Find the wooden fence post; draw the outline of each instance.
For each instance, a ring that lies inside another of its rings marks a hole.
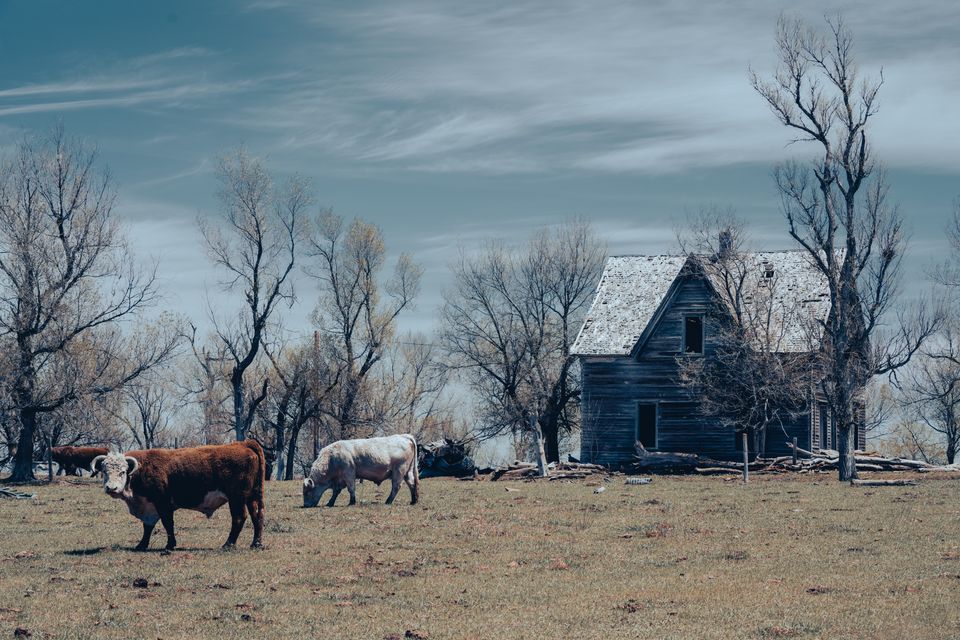
[[[46,436],[47,444],[47,455],[48,477],[48,483],[53,483],[52,457],[52,441],[49,435]]]
[[[792,437],[792,461],[794,465],[798,464],[797,441],[797,437]]]
[[[749,444],[748,431],[744,430],[742,433],[743,459],[743,481],[745,484],[749,482]]]

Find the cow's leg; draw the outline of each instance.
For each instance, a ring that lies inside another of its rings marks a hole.
[[[244,525],[246,519],[245,510],[245,505],[242,499],[230,499],[229,504],[232,521],[231,529],[228,538],[222,547],[227,548],[234,546]]]
[[[165,548],[168,550],[173,550],[176,546],[176,541],[173,514],[173,508],[169,507],[165,507],[161,509],[159,507],[158,509],[160,520],[167,534],[167,543]]]
[[[60,476],[64,474],[65,473],[64,466],[61,464],[58,465],[58,470],[56,474],[56,476]]]
[[[391,473],[391,490],[386,501],[386,504],[392,504],[399,490],[401,483],[401,477],[399,469],[394,469]]]
[[[418,502],[419,494],[419,479],[417,474],[415,465],[411,465],[411,466],[407,473],[405,474],[404,479],[409,488],[411,496],[411,504],[415,504]]]
[[[356,500],[356,495],[355,484],[356,480],[354,474],[350,474],[346,479],[346,486],[349,493],[350,497],[349,505],[355,505],[357,501]]]
[[[148,548],[152,533],[155,527],[156,522],[151,523],[143,522],[143,534],[141,540],[134,549],[138,551],[144,551]]]
[[[332,486],[332,493],[331,497],[327,503],[327,507],[333,507],[339,495],[345,486],[341,483],[337,483]]]
[[[262,547],[262,538],[264,514],[264,508],[263,501],[253,498],[247,502],[246,507],[254,527],[254,537],[250,548],[258,548]]]

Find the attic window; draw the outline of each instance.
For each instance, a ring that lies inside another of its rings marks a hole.
[[[704,341],[703,320],[703,316],[684,316],[684,330],[683,353],[689,355],[698,355],[703,353]]]
[[[771,279],[775,276],[775,271],[773,263],[767,261],[763,263],[763,277],[766,279]]]

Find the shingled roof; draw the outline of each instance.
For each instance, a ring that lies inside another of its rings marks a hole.
[[[627,356],[631,353],[690,258],[680,255],[660,255],[656,256],[615,256],[608,258],[593,302],[572,349],[572,354],[580,356],[601,355]],[[808,348],[807,334],[809,317],[824,319],[829,311],[829,293],[826,280],[811,263],[808,255],[802,251],[751,252],[745,256],[746,261],[761,270],[770,265],[776,273],[777,283],[774,295],[782,302],[777,308],[795,309],[798,302],[803,314],[791,313],[781,317],[785,324],[781,350],[785,352],[798,352]]]

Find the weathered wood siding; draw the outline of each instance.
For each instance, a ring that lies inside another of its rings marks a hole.
[[[698,453],[722,459],[737,459],[742,455],[736,449],[735,435],[730,429],[719,427],[716,421],[701,414],[698,404],[679,383],[677,358],[681,349],[685,315],[708,315],[714,303],[709,286],[700,277],[684,276],[677,283],[636,356],[591,356],[581,358],[583,431],[581,441],[581,460],[604,464],[617,464],[630,459],[634,452],[637,424],[637,408],[640,403],[656,403],[658,407],[658,450]],[[810,415],[804,414],[786,422],[783,431],[778,427],[769,429],[767,439],[767,454],[788,454],[787,441],[796,436],[803,447],[810,443]],[[711,357],[711,323],[707,318],[704,329],[705,341],[704,355],[691,357]]]
[[[819,449],[829,449],[836,450],[838,446],[834,439],[832,419],[827,413],[827,437],[825,442],[821,442],[820,421],[821,404],[826,400],[822,397],[818,397],[811,407],[811,427],[810,450]],[[864,401],[861,400],[856,410],[857,430],[855,445],[858,450],[867,450],[866,436],[866,421]]]

